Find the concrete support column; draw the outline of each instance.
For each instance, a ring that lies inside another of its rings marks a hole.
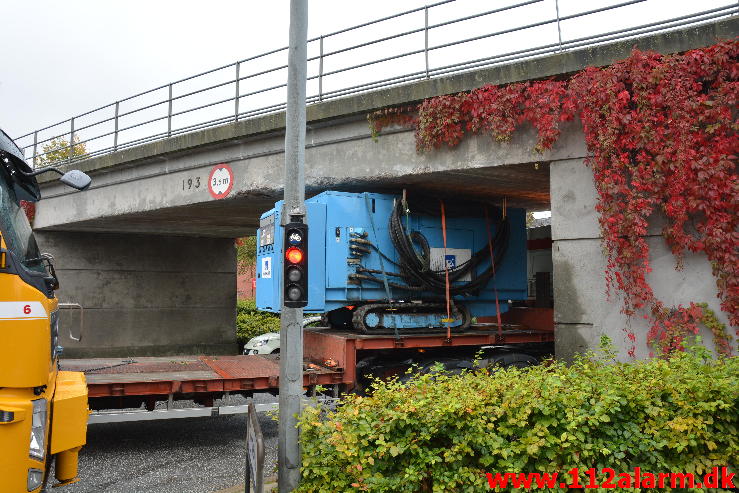
[[[69,327],[76,324],[77,314],[70,310],[62,311],[60,336],[65,358],[179,355],[188,354],[235,354],[237,349],[235,334],[236,272],[234,241],[230,239],[125,234],[38,231],[36,235],[41,251],[52,254],[61,286],[57,294],[61,302],[79,302],[85,309],[85,325],[82,342],[74,342],[69,337]]]
[[[569,360],[577,353],[597,348],[602,334],[608,335],[618,349],[620,358],[625,361],[630,359],[627,353],[632,344],[627,337],[629,330],[636,335],[636,358],[647,358],[650,351],[645,341],[649,322],[639,315],[630,318],[621,313],[620,292],[614,291],[607,298],[605,276],[606,258],[602,248],[601,238],[595,206],[597,198],[591,170],[585,166],[583,159],[569,159],[551,162],[550,173],[552,222],[555,325],[555,351],[558,358]],[[706,302],[728,328],[727,316],[720,310],[720,302],[716,296],[717,290],[710,264],[705,255],[686,252],[683,270],[676,270],[675,259],[661,235],[663,219],[655,217],[649,230],[650,264],[653,270],[648,279],[657,297],[668,306],[687,305],[691,302]],[[706,347],[713,349],[713,336],[707,329],[701,334]]]

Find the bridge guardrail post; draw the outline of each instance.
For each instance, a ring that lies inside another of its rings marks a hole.
[[[32,163],[34,168],[36,167],[37,149],[38,135],[38,130],[34,131],[33,152],[33,159]]]
[[[169,92],[168,101],[168,116],[167,120],[168,124],[167,136],[171,138],[172,116],[172,94],[173,84],[169,82],[168,88]]]
[[[424,30],[425,44],[424,48],[425,64],[425,71],[426,79],[429,79],[429,60],[428,56],[429,40],[428,33],[429,35],[428,20],[428,6],[424,6],[424,11],[425,23]]]
[[[235,82],[235,110],[234,121],[237,122],[239,117],[239,111],[240,89],[240,61],[235,64],[236,69]]]
[[[319,38],[319,64],[318,87],[318,97],[319,101],[322,101],[322,93],[323,71],[323,58],[324,48],[323,44],[324,38],[322,34]]]
[[[70,129],[70,136],[68,150],[69,148],[68,161],[70,162],[72,161],[74,149],[74,118],[73,116],[70,120],[71,124]]]
[[[558,51],[562,52],[562,39],[560,22],[560,18],[558,2],[560,0],[555,0],[556,17],[557,21],[558,39],[559,47]]]
[[[119,105],[120,101],[115,102],[114,126],[114,139],[113,148],[114,152],[117,151],[118,144],[119,122]]]

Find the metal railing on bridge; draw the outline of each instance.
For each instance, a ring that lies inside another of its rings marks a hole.
[[[528,0],[434,23],[429,20],[430,14],[456,1],[445,0],[309,39],[308,104],[440,76],[507,63],[698,24],[739,13],[737,2],[731,4],[613,30],[569,38],[563,37],[563,27],[571,26],[572,31],[605,12],[622,11],[635,4],[648,4],[651,0],[630,0],[598,6],[598,2],[569,2],[565,0]],[[43,163],[51,152],[67,151],[67,161],[86,159],[201,129],[285,110],[285,101],[287,46],[244,59],[139,93],[18,137],[16,141],[35,165]],[[467,35],[435,44],[430,43],[431,35],[451,26]],[[355,38],[362,33],[373,35],[371,39],[331,48],[329,43],[351,33]],[[497,14],[504,14],[508,21],[521,17],[522,23],[506,27],[499,24],[491,31],[486,24]],[[86,154],[76,156],[68,147],[86,145]],[[388,23],[402,21],[402,29],[388,33]],[[525,36],[532,46],[522,47],[521,38],[512,38],[517,34]],[[374,48],[369,60],[359,61],[368,48]],[[594,7],[568,13],[562,7]],[[497,39],[495,46],[473,44]],[[192,88],[195,83],[204,83],[205,87]],[[513,42],[516,49],[504,49]],[[461,48],[450,55],[449,50],[456,47]],[[476,56],[486,50],[489,56]],[[578,25],[565,23],[575,21]]]

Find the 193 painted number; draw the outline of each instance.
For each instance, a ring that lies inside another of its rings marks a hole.
[[[199,176],[198,176],[193,179],[194,178],[183,179],[182,184],[182,190],[188,190],[197,189],[199,188],[201,184],[201,180]]]

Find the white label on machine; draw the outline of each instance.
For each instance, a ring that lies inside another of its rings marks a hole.
[[[430,248],[430,265],[432,270],[444,271],[445,267],[451,270],[463,264],[471,259],[471,249],[437,248]],[[456,281],[467,282],[471,281],[471,275],[469,272]]]
[[[0,320],[34,319],[44,319],[49,317],[41,302],[35,301],[21,301],[19,302],[0,302]]]
[[[262,258],[261,271],[261,278],[267,278],[267,279],[272,277],[272,259],[273,258],[269,257]]]

